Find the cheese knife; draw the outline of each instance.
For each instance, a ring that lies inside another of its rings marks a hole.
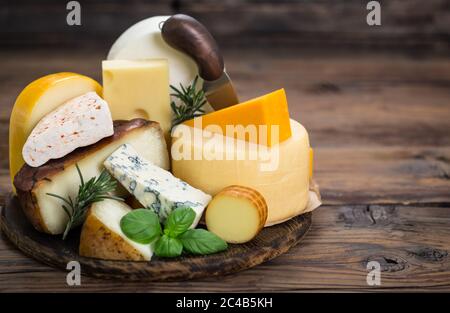
[[[173,48],[182,52],[190,56],[196,63],[199,69],[199,75],[204,81],[203,88],[206,98],[213,108],[217,110],[239,103],[237,95],[229,76],[224,69],[224,62],[218,46],[215,40],[203,24],[192,17],[182,14],[175,14],[163,23],[161,30],[164,41]]]

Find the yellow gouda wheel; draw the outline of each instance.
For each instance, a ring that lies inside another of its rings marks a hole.
[[[96,91],[101,97],[102,87],[96,81],[86,76],[78,74],[66,72],[62,72],[45,76],[34,81],[24,88],[16,100],[10,118],[9,141],[9,157],[11,182],[24,163],[22,156],[22,148],[28,136],[39,121],[46,115],[64,103],[71,99],[91,91]]]
[[[279,144],[272,147],[265,147],[264,153],[257,153],[262,146],[248,142],[236,140],[232,138],[218,135],[212,136],[205,131],[185,125],[178,125],[172,132],[172,145],[171,149],[173,174],[192,186],[212,195],[216,195],[224,188],[231,185],[240,185],[249,187],[260,192],[268,204],[268,218],[266,222],[266,226],[277,224],[302,213],[305,209],[309,200],[310,152],[308,134],[302,124],[290,119],[292,136]],[[214,144],[216,139],[220,144]],[[231,151],[230,156],[225,155]]]

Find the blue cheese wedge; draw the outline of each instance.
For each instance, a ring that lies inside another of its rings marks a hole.
[[[187,206],[193,209],[196,213],[196,217],[191,227],[195,227],[198,223],[206,206],[211,200],[211,196],[189,185],[185,182],[175,177],[169,172],[153,164],[139,155],[132,146],[128,144],[124,144],[108,157],[104,163],[105,168],[145,207],[153,210],[159,217],[161,222],[164,222],[168,215],[175,209],[179,207]]]
[[[112,117],[107,103],[94,92],[88,92],[88,93],[72,99],[58,107],[43,118],[35,127],[32,131],[23,147],[22,152],[23,157],[26,163],[34,168],[43,165],[51,159],[57,159],[65,156],[77,148],[93,144],[106,137],[114,134]]]

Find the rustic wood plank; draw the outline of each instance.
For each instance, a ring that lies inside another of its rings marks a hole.
[[[450,148],[412,147],[375,147],[371,148],[357,147],[315,147],[315,169],[314,176],[320,187],[324,204],[383,204],[450,203]],[[0,174],[0,202],[7,193],[11,191],[10,182],[7,169],[1,169]]]
[[[373,204],[450,203],[450,148],[384,148],[380,147],[374,148],[319,148],[315,150],[315,177],[320,187],[324,204]]]
[[[264,91],[284,87],[287,92],[291,116],[305,125],[309,132],[313,146],[339,147],[344,146],[440,146],[450,144],[450,101],[450,62],[446,59],[436,59],[416,60],[394,55],[330,56],[300,56],[275,50],[265,53],[253,52],[251,56],[243,53],[239,56],[235,50],[228,55],[227,67],[234,80],[240,95],[244,99],[259,95]]]
[[[130,25],[149,16],[180,12],[190,14],[202,21],[213,33],[220,43],[239,47],[259,45],[266,47],[275,44],[280,44],[305,48],[321,46],[350,48],[359,47],[366,48],[413,49],[428,53],[435,51],[448,52],[449,18],[450,13],[446,0],[428,0],[426,6],[419,0],[380,0],[382,7],[382,27],[369,27],[366,22],[366,5],[368,1],[352,0],[338,2],[331,0],[312,1],[296,0],[265,0],[241,1],[227,0],[223,1],[205,0],[160,0],[154,1],[136,0],[127,3],[109,0],[99,1],[82,1],[82,27],[67,27],[65,3],[55,0],[48,0],[39,2],[26,0],[16,1],[8,0],[4,6],[0,7],[0,27],[6,28],[10,31],[0,33],[0,44],[26,45],[41,44],[76,46],[89,46],[93,44],[104,47]]]
[[[371,27],[367,25],[366,20],[367,11],[365,7],[367,3],[357,0],[338,2],[330,0],[316,1],[289,0],[279,1],[239,1],[227,0],[218,2],[211,0],[185,0],[180,2],[180,10],[196,17],[209,27],[213,33],[218,35],[219,39],[224,42],[251,46],[257,44],[267,46],[268,37],[273,44],[297,45],[302,47],[315,46],[325,46],[368,47],[373,48],[382,46],[392,48],[403,46],[419,48],[446,49],[444,42],[439,39],[442,34],[448,34],[449,24],[448,16],[450,12],[445,0],[438,0],[428,1],[425,8],[420,0],[411,0],[381,1],[382,27]],[[242,35],[248,37],[247,41],[242,40]],[[228,16],[234,16],[231,21]]]
[[[332,55],[315,55],[279,49],[263,50],[225,51],[227,66],[242,98],[249,98],[283,86],[287,89],[292,116],[306,126],[316,153],[316,167],[315,176],[320,185],[324,202],[344,206],[326,206],[319,209],[313,218],[313,226],[304,243],[277,259],[254,269],[222,278],[165,284],[129,283],[95,280],[83,276],[83,287],[66,289],[64,272],[56,271],[24,256],[2,237],[0,241],[0,291],[43,291],[43,286],[50,291],[187,291],[224,291],[355,290],[374,290],[365,284],[365,262],[372,259],[379,260],[386,271],[382,276],[382,290],[435,290],[450,291],[449,263],[448,258],[449,229],[450,117],[450,61],[445,58],[420,59],[393,54]],[[55,71],[71,70],[100,78],[100,60],[107,52],[98,50],[66,51],[2,51],[0,53],[0,64],[4,70],[0,74],[0,136],[6,137],[11,106],[20,89],[36,77]],[[5,156],[0,161],[0,205],[4,204],[3,195],[11,190],[7,167],[7,143],[4,139],[0,144],[0,155]],[[414,205],[403,206],[399,203],[409,203]]]
[[[450,291],[450,259],[448,254],[450,250],[450,207],[429,207],[363,205],[347,206],[324,206],[315,212],[313,218],[313,226],[305,240],[286,254],[261,266],[236,274],[224,276],[220,280],[213,278],[183,282],[163,283],[128,282],[109,280],[100,280],[86,277],[82,277],[82,286],[73,288],[65,286],[65,273],[40,265],[11,248],[4,238],[0,240],[0,291],[68,291],[72,292],[115,291],[175,291],[184,292],[207,291],[288,291],[311,290],[419,290]],[[366,263],[372,260],[380,262],[382,270],[380,287],[371,287],[366,284]]]
[[[396,54],[373,55],[301,55],[281,49],[273,49],[268,51],[246,50],[241,51],[225,50],[225,57],[228,70],[235,83],[241,98],[245,100],[283,86],[287,91],[291,115],[307,127],[314,146],[436,146],[450,145],[450,111],[450,60],[441,58],[422,59],[408,58]],[[39,50],[32,53],[24,51],[0,51],[0,64],[4,70],[0,75],[0,122],[1,134],[6,129],[12,105],[19,92],[26,84],[40,76],[57,71],[74,71],[101,79],[101,61],[107,51],[55,51]]]
[[[23,252],[33,258],[56,268],[65,270],[68,263],[72,261],[80,262],[86,276],[111,279],[123,279],[141,281],[180,281],[197,278],[220,276],[244,270],[256,266],[283,254],[303,239],[311,226],[311,213],[307,213],[280,224],[264,229],[250,242],[237,245],[230,244],[226,251],[205,257],[206,256],[185,255],[181,257],[172,259],[163,259],[153,255],[151,263],[145,262],[131,262],[115,261],[81,257],[79,252],[80,240],[80,232],[73,231],[65,240],[61,240],[60,236],[51,236],[38,232],[29,222],[23,212],[17,197],[9,199],[0,216],[0,227],[3,233]]]

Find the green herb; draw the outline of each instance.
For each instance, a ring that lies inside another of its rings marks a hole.
[[[167,258],[180,256],[183,250],[183,246],[180,240],[176,238],[169,237],[168,235],[162,235],[156,242],[154,247],[154,251],[157,256],[162,257],[169,257]]]
[[[117,183],[104,168],[98,178],[94,177],[85,182],[79,167],[76,163],[76,168],[80,179],[80,183],[77,195],[74,200],[69,196],[67,198],[51,193],[47,193],[47,195],[57,198],[63,201],[62,207],[69,219],[62,237],[65,239],[70,230],[82,224],[86,217],[87,210],[91,204],[108,199],[123,201],[121,198],[109,195],[109,193],[115,190]]]
[[[154,242],[154,253],[160,257],[176,257],[181,255],[184,249],[188,253],[204,255],[219,252],[227,249],[227,243],[214,234],[204,229],[189,229],[195,219],[196,214],[192,208],[186,207],[179,207],[171,212],[167,218],[163,234],[161,231],[161,226],[155,213],[146,209],[140,209],[130,212],[122,218],[120,225],[122,230],[129,239],[141,243],[149,243]]]
[[[227,249],[227,243],[220,238],[216,235],[204,229],[190,229],[183,233],[180,237],[180,239],[185,250],[193,254],[198,254],[203,255],[210,254],[225,250]]]
[[[146,209],[137,209],[130,212],[123,217],[120,222],[120,226],[125,235],[132,240],[139,243],[144,244],[148,244],[150,243],[160,236],[162,231],[157,214],[150,210]]]
[[[171,85],[170,88],[175,92],[170,95],[180,100],[181,103],[177,105],[174,100],[171,103],[171,107],[174,114],[174,118],[172,122],[172,128],[177,125],[183,122],[204,114],[205,112],[203,108],[207,101],[206,100],[204,91],[202,90],[197,91],[196,84],[197,86],[198,77],[197,75],[190,86],[184,87],[181,83],[179,89]]]
[[[173,211],[168,217],[166,221],[165,226],[164,233],[170,237],[175,238],[187,231],[194,221],[196,214],[191,208],[187,207],[180,207]]]

